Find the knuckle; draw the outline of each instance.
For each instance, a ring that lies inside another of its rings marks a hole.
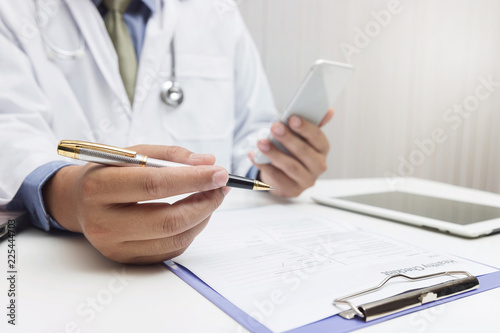
[[[168,254],[167,259],[167,260],[172,259],[179,256],[185,252],[187,248],[188,247],[184,248],[183,248],[172,252]]]
[[[84,225],[84,230],[83,230],[85,235],[89,240],[95,242],[100,242],[98,241],[102,240],[105,242],[109,235],[104,225],[104,223],[99,223],[101,222],[95,220],[93,221],[87,221]]]
[[[300,169],[298,163],[290,163],[287,168],[290,174],[294,175],[299,173]]]
[[[179,152],[181,149],[181,147],[177,146],[168,146],[164,149],[166,149],[167,156],[169,154],[174,154],[179,153]]]
[[[297,187],[293,192],[292,190],[292,195],[293,197],[297,197],[302,193],[304,189],[300,187]]]
[[[274,168],[267,168],[265,171],[265,172],[269,178],[273,179],[277,178],[280,172],[279,173],[278,169],[273,167]],[[264,173],[262,169],[262,174]]]
[[[97,192],[99,188],[99,181],[96,180],[94,176],[88,175],[81,180],[80,188],[83,200],[88,200],[97,193]]]
[[[196,200],[195,210],[199,217],[204,217],[208,215],[213,213],[222,203],[224,199],[222,188],[218,189],[212,190],[211,191],[201,192],[198,193],[199,195]]]
[[[192,203],[191,212],[198,211],[205,201],[206,199],[206,192],[200,192],[192,196]]]
[[[164,180],[163,173],[159,172],[151,172],[147,174],[148,175],[144,178],[143,185],[143,189],[146,194],[152,197],[157,197],[161,196],[164,192],[165,186],[163,180]]]
[[[312,130],[312,135],[311,135],[313,140],[317,140],[319,142],[324,140],[325,139],[325,135],[324,134],[319,128],[315,128],[313,132]]]
[[[109,238],[98,241],[89,239],[94,247],[105,257],[113,261],[121,263],[125,263],[128,256],[124,255],[123,249],[120,248],[119,244],[115,243],[110,243]]]
[[[319,169],[321,173],[327,172],[326,171],[327,169],[327,165],[326,160],[323,159],[319,164]]]
[[[211,174],[207,172],[205,168],[201,167],[194,167],[189,169],[193,171],[193,178],[196,182],[200,182],[203,181],[203,183],[207,183],[211,184],[212,180]]]
[[[205,203],[209,200],[210,200],[210,191],[201,191],[203,192],[198,192],[193,198],[193,202],[194,204],[192,208],[194,210],[199,211]]]
[[[197,199],[197,200],[199,204],[208,203],[210,211],[213,212],[218,207],[222,204],[224,197],[222,190],[223,189],[218,189],[214,190],[205,192],[201,192],[199,193],[200,195]]]
[[[110,247],[108,247],[104,248],[98,249],[101,254],[107,258],[113,261],[121,263],[126,263],[126,258],[123,257],[120,253],[120,252],[115,249]]]
[[[192,240],[188,232],[184,233],[182,233],[172,238],[172,250],[177,250],[186,248],[191,244]]]
[[[200,166],[196,166],[194,167],[190,167],[187,172],[186,176],[185,181],[191,185],[188,186],[195,188],[199,191],[204,191],[209,190],[213,188],[213,173],[209,171],[205,168]]]
[[[148,264],[151,262],[146,262],[140,257],[134,257],[130,258],[124,258],[116,259],[107,258],[121,264],[138,265],[143,265]]]
[[[330,149],[330,144],[328,140],[326,138],[324,148],[325,153],[328,153]]]
[[[222,203],[224,199],[225,195],[224,197],[223,191],[222,189],[218,189],[216,193],[216,195],[214,195],[213,203],[212,212],[216,210]]]
[[[308,144],[301,140],[302,141],[299,141],[297,145],[296,150],[300,157],[301,156],[305,156],[306,153],[310,150],[310,146]]]
[[[175,156],[184,155],[188,153],[188,150],[179,146],[168,146],[164,149],[166,149],[165,155],[168,156]]]
[[[295,188],[290,189],[282,194],[284,195],[282,196],[286,197],[291,198],[299,196],[302,192],[302,189],[297,187],[293,187]]]
[[[185,217],[183,212],[179,210],[172,214],[168,214],[164,219],[162,223],[162,231],[164,235],[169,236],[178,234],[180,229],[181,229],[181,226],[185,224]]]

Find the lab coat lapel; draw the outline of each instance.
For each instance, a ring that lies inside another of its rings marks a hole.
[[[103,20],[92,1],[74,0],[66,0],[69,8],[82,34],[89,49],[103,76],[117,97],[121,100],[129,101],[119,72],[117,56],[104,24]],[[128,108],[125,108],[129,114],[132,111]]]
[[[134,99],[134,110],[140,110],[149,93],[158,93],[160,85],[165,81],[167,73],[162,73],[162,67],[169,52],[171,39],[174,35],[180,13],[179,0],[160,0],[157,4],[158,12],[149,19],[145,36],[145,40],[141,54]]]

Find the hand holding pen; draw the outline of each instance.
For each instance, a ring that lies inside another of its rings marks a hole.
[[[58,146],[58,154],[67,157],[79,160],[96,163],[115,166],[129,166],[152,167],[158,168],[167,167],[185,167],[189,165],[179,163],[170,161],[154,159],[147,156],[138,154],[134,151],[101,144],[72,140],[62,140]],[[260,181],[240,176],[230,174],[229,179],[225,186],[250,190],[265,191],[271,190],[272,187]]]
[[[191,165],[195,167],[142,168],[138,167],[109,167],[92,163],[84,165],[62,167],[44,186],[43,190],[45,206],[50,216],[66,229],[76,232],[80,232],[106,257],[117,262],[142,264],[159,262],[180,255],[191,243],[207,224],[214,210],[218,208],[229,190],[226,186],[230,177],[225,169],[214,165],[215,159],[213,155],[195,154],[181,147],[142,145],[131,148],[151,158]],[[194,192],[198,192],[172,204],[164,203],[138,203],[144,201],[164,198]]]

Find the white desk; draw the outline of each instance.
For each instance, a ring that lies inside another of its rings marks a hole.
[[[104,258],[81,236],[62,234],[53,234],[29,228],[16,237],[18,257],[17,327],[7,325],[6,309],[7,299],[7,282],[4,276],[0,280],[0,332],[209,332],[244,332],[237,323],[160,264],[146,267],[126,266],[111,262]],[[364,330],[368,332],[444,332],[491,331],[500,329],[500,288],[372,326]],[[500,268],[500,234],[473,240],[459,238],[375,218],[367,217],[354,223],[358,226],[408,239],[412,242],[448,252]],[[366,180],[323,180],[299,198],[289,202],[276,199],[267,194],[233,190],[224,203],[222,209],[280,203],[293,205],[300,209],[327,216],[332,213],[333,208],[316,205],[310,199],[310,194],[338,189],[366,186]],[[500,196],[477,191],[473,197],[486,203],[499,203]],[[5,276],[7,269],[7,244],[3,240],[0,246],[0,268]],[[100,296],[99,309],[92,318],[87,301]],[[348,221],[353,213],[335,210],[336,214]],[[121,281],[116,278],[124,269],[127,280]],[[450,185],[449,191],[461,192]],[[433,182],[426,182],[424,186],[433,186]]]

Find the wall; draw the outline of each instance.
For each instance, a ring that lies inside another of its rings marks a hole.
[[[345,91],[335,103],[336,114],[334,121],[325,127],[332,146],[326,178],[386,177],[411,176],[430,179],[500,193],[500,18],[500,1],[494,0],[391,0],[239,0],[238,4],[259,50],[279,108],[284,106],[315,59],[322,58],[351,63],[355,66],[356,74]]]

